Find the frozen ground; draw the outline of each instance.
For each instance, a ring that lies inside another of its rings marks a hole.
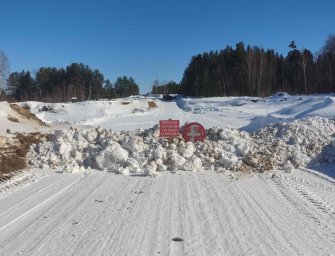
[[[41,127],[17,115],[18,123],[8,122],[8,115],[16,115],[6,103],[0,103],[0,132],[5,139],[8,127],[13,131],[40,131],[53,133],[49,141],[32,148],[29,157],[30,164],[43,169],[32,169],[0,183],[0,255],[335,255],[335,177],[334,173],[335,153],[335,105],[333,95],[293,96],[282,94],[266,98],[239,97],[235,98],[178,99],[171,102],[164,102],[155,97],[147,98],[135,97],[121,100],[58,104],[28,102],[22,104],[51,126]],[[160,119],[179,119],[181,123],[196,121],[211,129],[207,140],[194,146],[176,140],[171,146],[157,136],[157,129],[134,131],[154,127]],[[147,100],[154,100],[159,108],[148,108]]]

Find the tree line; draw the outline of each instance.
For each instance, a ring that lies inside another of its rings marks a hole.
[[[276,53],[273,49],[267,50],[254,46],[247,45],[246,48],[243,42],[237,43],[235,48],[228,46],[224,50],[207,52],[193,56],[190,63],[185,70],[181,82],[176,86],[174,82],[158,85],[153,85],[153,93],[173,93],[180,92],[185,95],[206,97],[215,96],[238,96],[242,95],[257,96],[266,96],[279,91],[285,91],[292,94],[323,93],[335,92],[335,35],[329,35],[324,45],[318,54],[314,55],[308,49],[298,50],[294,40],[289,44],[290,50],[286,56]],[[171,83],[175,86],[170,87]]]
[[[157,79],[156,79],[153,84],[152,91],[153,94],[180,94],[182,93],[182,89],[180,85],[174,81],[168,81],[170,82],[164,81],[161,82]]]
[[[117,78],[116,82],[113,84],[109,79],[105,80],[103,74],[97,69],[93,70],[87,65],[80,63],[73,63],[65,68],[45,67],[39,68],[33,76],[30,71],[12,72],[8,77],[6,94],[18,101],[28,101],[32,100],[48,102],[65,102],[75,98],[79,100],[92,100],[106,98],[126,97],[132,95],[139,95],[139,87],[133,78],[125,76]]]
[[[298,50],[294,40],[288,45],[290,51],[285,56],[276,52],[272,49],[268,50],[255,46],[246,45],[242,42],[237,43],[235,47],[227,46],[224,50],[207,52],[193,56],[184,73],[180,84],[173,81],[165,82],[155,81],[152,88],[152,93],[159,94],[182,94],[190,96],[208,97],[213,96],[266,96],[279,91],[285,91],[292,94],[323,93],[335,92],[335,34],[329,35],[320,51],[314,55],[307,49]],[[32,100],[50,102],[70,101],[74,96],[80,100],[91,100],[103,98],[110,98],[123,97],[139,94],[139,87],[132,77],[119,77],[114,84],[109,80],[104,78],[103,74],[98,70],[81,63],[73,63],[65,68],[42,67],[33,74],[28,71],[8,73],[8,60],[5,54],[0,49],[0,99],[11,97],[18,101]]]

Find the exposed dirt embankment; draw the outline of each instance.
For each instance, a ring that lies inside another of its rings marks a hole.
[[[0,134],[0,180],[10,178],[13,174],[13,172],[20,170],[26,167],[26,162],[25,158],[30,146],[37,143],[41,142],[47,136],[40,133],[16,133],[11,131],[12,125],[7,126],[6,133]],[[11,107],[7,109],[8,114],[7,119],[12,122],[26,124],[35,126],[38,125],[38,127],[47,126],[46,124],[39,119],[27,109],[25,109],[20,106],[16,104],[7,104]],[[25,120],[29,120],[29,122],[23,121]]]
[[[47,126],[46,124],[29,111],[29,110],[22,107],[16,104],[10,104],[10,107],[22,117],[29,120],[33,121],[42,126]]]
[[[16,133],[13,137],[5,136],[0,136],[0,179],[3,180],[11,177],[13,172],[20,170],[26,167],[26,162],[25,158],[28,151],[31,145],[39,143],[45,140],[47,136],[45,134],[37,133],[21,134],[23,133]]]

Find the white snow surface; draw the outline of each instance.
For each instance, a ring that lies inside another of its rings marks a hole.
[[[68,124],[74,126],[81,126],[100,127],[117,131],[151,128],[164,119],[178,119],[182,125],[186,122],[197,121],[203,124],[206,128],[219,127],[237,128],[248,131],[255,131],[269,123],[288,122],[298,119],[317,116],[328,117],[334,117],[335,107],[334,102],[335,98],[332,94],[324,95],[305,95],[293,96],[286,93],[279,93],[276,95],[265,98],[249,97],[223,97],[205,98],[201,99],[197,98],[184,98],[178,97],[176,101],[167,102],[162,101],[160,97],[133,97],[108,101],[91,101],[72,103],[56,103],[26,102],[21,104],[30,107],[31,112],[48,124]],[[153,100],[159,107],[148,109],[148,101]]]
[[[334,255],[335,247],[335,114],[334,95],[313,95],[291,96],[283,92],[267,98],[236,97],[196,99],[190,98],[167,102],[162,101],[157,97],[134,97],[111,101],[49,104],[38,102],[27,102],[22,104],[30,107],[31,111],[51,125],[42,131],[51,133],[47,142],[32,146],[27,161],[35,168],[18,174],[11,180],[0,181],[0,255],[214,255]],[[178,137],[171,143],[166,139],[159,137],[159,119],[179,119],[181,124],[197,120],[207,128],[207,136],[204,142],[186,143]],[[19,123],[10,122],[7,117],[15,114],[7,103],[0,102],[0,138],[5,144],[7,136],[6,129],[10,128],[12,132],[37,131],[43,129],[17,115]],[[147,100],[154,100],[159,108],[148,108]]]
[[[93,175],[83,174],[51,173],[46,177],[0,199],[0,256],[29,255],[33,256],[50,255],[137,255],[141,256],[154,255],[211,255],[215,256],[230,255],[334,255],[335,247],[335,184],[305,171],[295,170],[290,173],[260,174],[249,174],[233,173],[228,175],[214,172],[169,174],[155,178],[145,177],[130,177],[100,172]],[[180,238],[182,242],[174,242],[174,238]]]
[[[207,130],[207,137],[205,141],[195,143],[189,142],[185,143],[182,139],[174,139],[172,143],[165,139],[160,137],[158,125],[151,129],[139,130],[132,132],[113,132],[103,128],[85,129],[74,128],[67,130],[57,130],[49,141],[33,146],[29,156],[29,163],[38,168],[49,168],[60,169],[70,172],[84,171],[93,169],[117,172],[124,174],[145,175],[155,176],[159,171],[189,171],[212,170],[221,171],[230,170],[234,171],[239,170],[259,171],[265,169],[281,169],[288,171],[314,163],[335,163],[335,156],[333,152],[335,140],[335,120],[323,117],[311,117],[306,119],[285,123],[271,124],[253,133],[246,132],[231,128],[213,128]]]
[[[253,170],[272,169],[278,168],[288,171],[293,168],[314,164],[335,162],[332,147],[334,140],[334,116],[335,110],[334,97],[330,95],[312,95],[292,96],[285,93],[279,93],[273,96],[265,98],[247,97],[234,97],[194,99],[178,97],[176,101],[166,102],[157,97],[146,98],[142,97],[134,97],[109,101],[93,101],[74,103],[53,103],[27,102],[23,104],[44,121],[50,124],[66,124],[76,127],[71,130],[56,131],[53,140],[37,146],[31,151],[29,162],[34,166],[42,168],[59,168],[69,172],[83,171],[92,169],[114,171],[125,174],[149,174],[155,176],[159,171],[200,170],[242,170],[246,166],[251,166]],[[159,119],[179,119],[181,124],[192,121],[198,121],[208,128],[209,135],[204,143],[199,143],[194,147],[177,140],[170,145],[158,136],[158,127]],[[158,108],[148,108],[148,100],[154,100]]]

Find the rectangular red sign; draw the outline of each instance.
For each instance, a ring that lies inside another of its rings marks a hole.
[[[163,137],[176,137],[180,135],[180,133],[179,120],[160,120],[160,136]]]

